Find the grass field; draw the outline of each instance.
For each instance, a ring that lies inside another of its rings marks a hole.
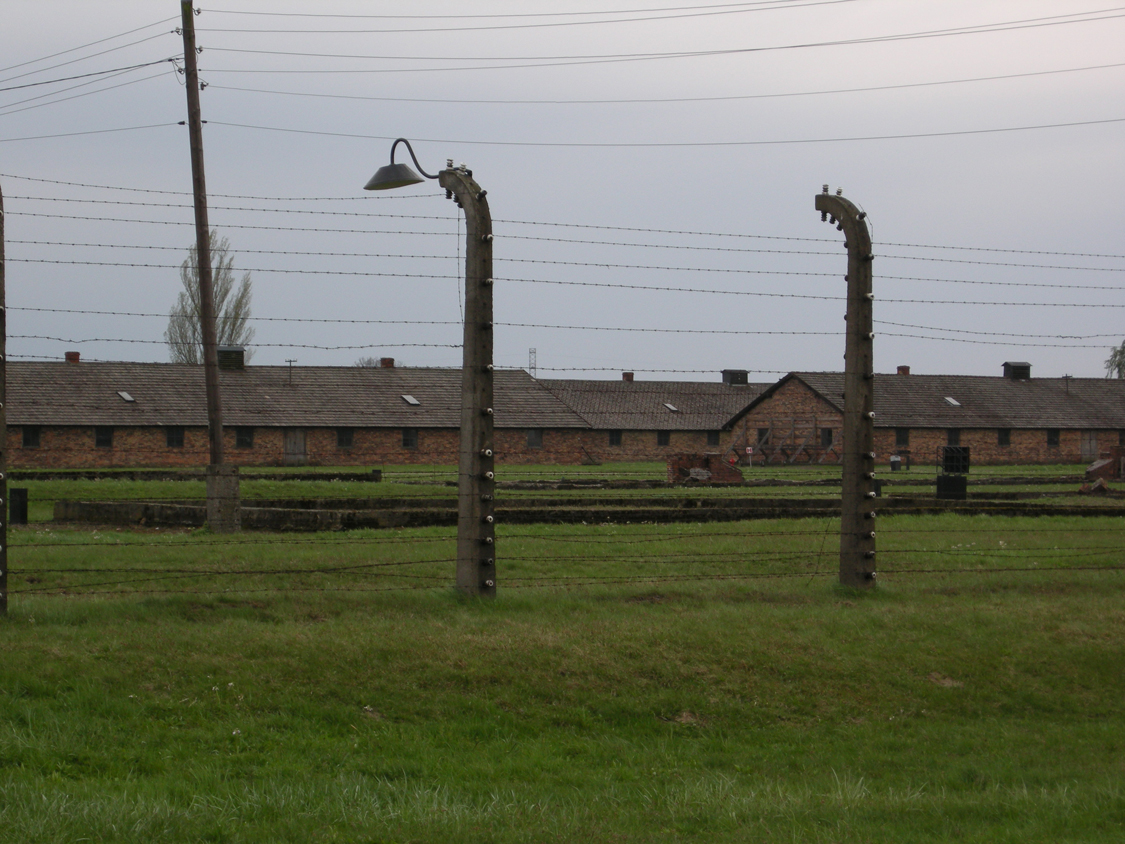
[[[116,531],[37,524],[10,532],[12,604],[0,627],[0,842],[311,842],[1120,841],[1125,835],[1125,587],[1123,520],[942,516],[880,519],[880,588],[866,595],[835,587],[835,524],[825,519],[712,525],[530,526],[498,530],[499,597],[490,603],[460,600],[451,590],[452,530],[429,529],[325,535],[216,537],[204,531]]]

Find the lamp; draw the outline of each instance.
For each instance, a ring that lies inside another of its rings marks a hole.
[[[405,144],[415,164],[424,177],[437,180],[438,176],[425,173],[418,161],[408,140],[401,138],[397,138],[392,145],[389,164],[379,168],[363,188],[367,190],[387,190],[420,183],[424,180],[408,164],[396,164],[394,160],[395,154],[395,149],[399,143]]]

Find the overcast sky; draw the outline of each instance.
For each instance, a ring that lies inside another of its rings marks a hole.
[[[714,380],[723,368],[748,369],[752,381],[771,381],[788,370],[842,370],[846,254],[840,233],[820,220],[813,199],[826,183],[867,211],[873,234],[877,371],[999,375],[1003,361],[1030,361],[1035,376],[1102,376],[1109,348],[1125,340],[1125,258],[1120,203],[1125,184],[1125,5],[1085,0],[782,0],[736,3],[636,0],[617,2],[250,2],[197,3],[206,168],[212,226],[231,241],[237,270],[252,270],[256,364],[349,365],[361,356],[390,357],[412,366],[459,366],[464,224],[434,181],[382,195],[361,190],[399,135],[409,138],[427,172],[464,161],[487,192],[495,222],[496,365],[528,368],[533,348],[539,376]],[[69,348],[97,360],[167,361],[163,335],[192,233],[191,182],[178,2],[171,0],[4,0],[0,5],[0,186],[5,196],[10,359],[60,359]]]

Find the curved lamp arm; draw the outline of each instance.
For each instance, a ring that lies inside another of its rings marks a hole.
[[[390,163],[394,165],[395,149],[400,142],[405,145],[414,163],[421,175],[429,179],[437,179],[438,175],[430,175],[421,167],[409,141],[404,138],[397,138],[392,145],[390,156]]]

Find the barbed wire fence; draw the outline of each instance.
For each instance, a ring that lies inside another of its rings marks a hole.
[[[835,338],[844,294],[824,284],[841,276],[837,240],[496,219],[498,304],[497,329],[579,338],[610,336],[619,350],[680,337],[694,344],[751,338]],[[241,232],[248,242],[234,251],[256,257],[249,270],[266,283],[273,312],[251,320],[268,336],[255,346],[303,354],[380,351],[423,355],[427,365],[454,368],[460,346],[460,233],[454,215],[400,213],[435,197],[281,197],[212,195],[217,229]],[[37,521],[10,534],[11,595],[15,598],[429,590],[450,588],[455,539],[449,527],[286,535],[216,537],[179,528],[154,540],[155,528],[65,531]],[[152,307],[118,308],[104,291],[99,306],[43,307],[25,297],[27,278],[62,287],[75,274],[115,273],[142,292],[156,275],[174,280],[192,221],[189,194],[1,176],[42,190],[7,194],[10,361],[58,360],[56,343],[98,350],[87,362],[125,362],[136,349],[151,358],[167,315]],[[535,529],[504,523],[499,509],[500,584],[512,589],[633,588],[768,581],[825,582],[834,577],[838,518],[822,516],[791,522],[736,522],[734,527],[598,522]],[[881,336],[933,342],[1035,348],[1105,348],[1110,331],[1026,331],[1026,310],[1114,312],[1118,287],[1099,280],[1125,271],[1123,255],[885,243],[879,255],[893,270],[877,277],[892,286],[937,285],[941,289],[1011,289],[1045,294],[1048,299],[879,295],[879,303],[988,307],[1011,320],[988,332],[946,324],[876,320]],[[982,528],[938,516],[930,527],[896,527],[893,515],[880,519],[880,578],[1073,576],[1121,571],[1122,517],[1092,506],[1080,531],[1066,518]],[[651,313],[628,307],[637,295],[722,303],[730,300],[780,302],[799,309],[762,327],[655,325]],[[665,365],[635,366],[636,358],[609,366],[611,350],[592,348],[597,361],[577,360],[537,368],[564,377],[626,371],[688,379],[713,371]],[[347,498],[427,504],[451,497],[456,468],[442,470],[442,481],[404,468],[393,491]],[[373,289],[332,301],[316,313],[292,285],[342,284],[344,280],[370,283]],[[633,509],[618,490],[582,491],[591,507]],[[958,276],[896,274],[894,263],[957,267]],[[542,291],[580,290],[606,296],[578,309]],[[142,489],[144,502],[201,501],[202,477],[192,495]],[[778,347],[752,373],[772,380],[789,370]],[[639,479],[652,469],[597,467],[598,476]],[[242,501],[277,503],[277,490],[258,491],[249,482]],[[161,450],[134,448],[129,458],[141,466],[159,463]],[[552,470],[502,465],[498,476],[527,477]],[[62,464],[80,464],[84,448],[55,448]],[[999,270],[1027,275],[1006,280],[968,276]],[[50,236],[23,235],[24,221],[51,229]],[[544,495],[523,490],[505,494],[507,504]],[[1062,270],[1083,283],[1035,280]],[[423,297],[397,289],[406,283],[427,286]],[[391,335],[375,343],[362,335],[373,328]],[[701,386],[693,396],[705,406],[713,396]],[[605,258],[574,260],[578,248]],[[379,241],[376,249],[355,244],[358,237]],[[975,532],[986,538],[988,548],[969,543]],[[832,497],[831,487],[801,494]],[[590,341],[576,338],[562,345],[588,347]],[[691,498],[728,494],[693,490]],[[387,316],[357,318],[365,308]],[[425,298],[429,315],[411,306]]]

